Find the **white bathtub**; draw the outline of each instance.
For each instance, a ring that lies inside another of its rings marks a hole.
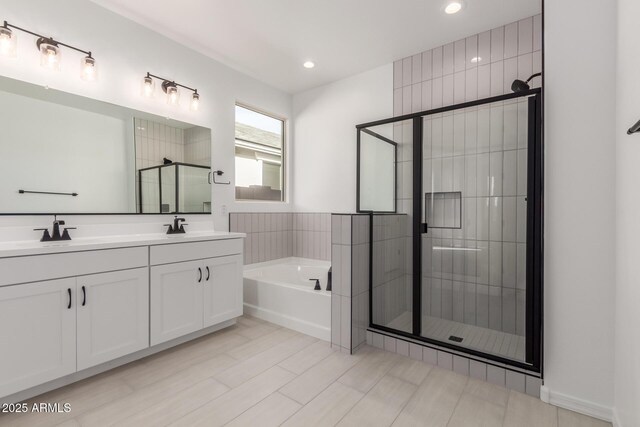
[[[330,341],[331,335],[331,292],[326,291],[327,279],[331,262],[301,258],[285,258],[277,260],[247,265],[244,269],[244,313],[312,336],[323,340]],[[314,290],[315,282],[309,279],[320,279],[321,291]]]

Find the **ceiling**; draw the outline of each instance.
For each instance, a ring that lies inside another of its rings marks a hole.
[[[92,0],[100,5],[238,70],[289,93],[296,93],[353,75],[419,52],[539,13],[541,9],[541,0],[464,0],[465,8],[455,15],[446,15],[443,10],[446,0],[197,0],[182,0],[177,7],[173,0]],[[307,60],[313,60],[317,67],[307,70],[301,65]]]

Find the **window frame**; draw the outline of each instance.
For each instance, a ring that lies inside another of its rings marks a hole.
[[[281,200],[251,199],[238,199],[235,194],[235,190],[237,186],[234,181],[234,202],[239,203],[288,203],[288,172],[287,174],[288,164],[287,162],[288,158],[287,154],[288,148],[288,118],[275,113],[269,112],[261,108],[236,100],[234,107],[234,180],[236,179],[235,175],[236,141],[239,139],[235,137],[235,128],[236,124],[235,117],[235,107],[240,107],[282,122],[282,136],[281,159],[281,173],[282,177]],[[261,145],[261,144],[240,139],[242,141],[254,144]]]

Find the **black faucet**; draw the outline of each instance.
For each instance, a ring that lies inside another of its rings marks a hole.
[[[184,226],[189,224],[184,223],[185,219],[186,218],[179,218],[175,215],[173,225],[171,224],[166,224],[164,225],[169,227],[166,234],[182,234],[186,233]]]
[[[319,279],[315,279],[311,278],[313,279],[309,279],[307,280],[314,281],[315,281],[315,285],[314,290],[321,290],[320,282]]]
[[[34,231],[43,231],[42,239],[41,237],[40,242],[57,241],[66,241],[71,240],[68,230],[77,229],[74,227],[64,227],[62,234],[60,231],[60,227],[65,225],[65,220],[57,220],[57,216],[54,216],[53,228],[52,234],[50,234],[48,228],[42,228],[34,229]]]
[[[326,291],[332,291],[332,267],[330,267],[328,271],[328,278],[326,287]]]

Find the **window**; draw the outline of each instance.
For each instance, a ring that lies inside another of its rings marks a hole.
[[[255,111],[240,105],[236,105],[235,110],[236,115],[235,124],[235,142],[236,200],[253,200],[284,201],[284,121],[280,119]]]

